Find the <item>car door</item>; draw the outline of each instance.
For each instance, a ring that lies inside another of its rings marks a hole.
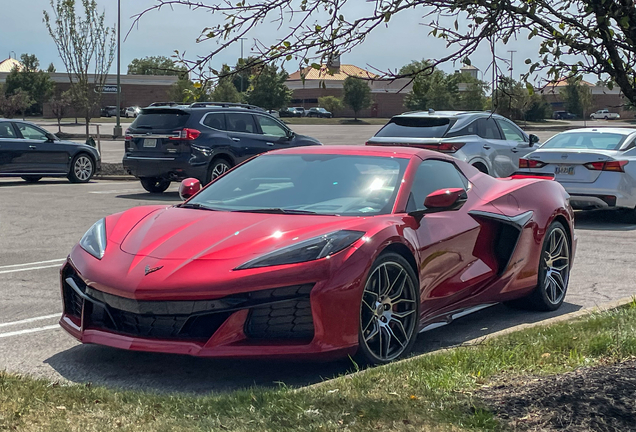
[[[64,174],[68,172],[69,165],[71,157],[69,148],[63,144],[49,139],[50,135],[44,130],[36,126],[27,123],[19,122],[14,122],[20,137],[24,142],[28,148],[24,154],[26,165],[24,172],[29,173],[54,174]]]
[[[254,118],[251,113],[232,112],[226,112],[225,117],[227,134],[233,142],[232,144],[236,149],[235,153],[237,154],[240,162],[246,159],[266,151],[266,146],[264,142],[258,138],[260,134]]]
[[[18,137],[18,133],[12,122],[6,121],[0,121],[0,173],[6,174],[15,173],[19,173],[24,168],[25,160],[25,154],[29,147]]]
[[[270,117],[258,114],[254,114],[259,130],[259,135],[254,139],[258,141],[258,147],[259,153],[261,152],[290,147],[291,139],[292,136],[291,131],[276,120]]]
[[[510,165],[506,167],[504,165],[504,159],[501,160],[502,171],[506,171],[501,173],[502,177],[507,176],[518,170],[518,160],[534,150],[531,147],[529,137],[517,126],[509,120],[496,118],[495,120],[500,128],[506,143],[506,147],[510,153]]]
[[[511,169],[513,167],[511,146],[504,140],[499,128],[492,117],[479,118],[476,122],[477,130],[477,135],[484,139],[483,148],[486,152],[486,156],[490,163],[492,169],[489,174],[495,177],[504,177],[515,171]]]
[[[425,209],[423,202],[427,195],[439,189],[452,188],[463,188],[467,190],[468,201],[461,209],[425,214],[420,221],[416,233],[420,266],[419,273],[421,296],[421,310],[422,318],[429,317],[433,310],[452,309],[454,304],[464,299],[494,274],[493,270],[473,255],[480,230],[478,222],[467,213],[471,201],[477,199],[466,178],[452,162],[432,159],[422,161],[416,172],[407,207],[407,212]]]

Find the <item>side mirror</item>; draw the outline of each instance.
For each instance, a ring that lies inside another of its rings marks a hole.
[[[201,190],[201,185],[199,180],[194,178],[187,178],[181,182],[179,189],[179,194],[182,200],[187,200],[193,196]]]
[[[534,144],[538,143],[540,140],[538,136],[533,134],[530,134],[529,137],[529,146],[532,147],[534,146]]]
[[[54,134],[50,133],[46,133],[46,137],[48,142],[53,142],[57,140],[57,138]]]
[[[427,209],[423,211],[428,213],[449,210],[456,210],[467,201],[467,192],[462,188],[449,188],[447,189],[440,189],[429,194],[424,201],[424,205]]]

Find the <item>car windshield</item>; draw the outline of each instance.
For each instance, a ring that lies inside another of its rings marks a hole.
[[[176,109],[159,109],[152,108],[148,109],[143,109],[130,127],[132,129],[168,129],[166,130],[178,129],[184,127],[190,115],[189,113]]]
[[[558,134],[546,141],[541,148],[570,149],[612,150],[618,150],[626,139],[627,135],[613,133],[599,132],[578,132],[574,133],[564,133]]]
[[[187,204],[198,204],[203,207],[216,210],[253,212],[359,216],[387,214],[391,212],[408,159],[382,157],[324,154],[272,154],[258,157],[221,177],[191,200]]]
[[[449,128],[451,122],[449,118],[423,117],[395,117],[374,136],[379,137],[398,137],[421,138],[442,138]]]

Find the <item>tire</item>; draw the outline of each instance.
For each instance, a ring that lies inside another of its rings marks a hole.
[[[80,153],[74,157],[71,163],[71,168],[69,172],[67,177],[71,183],[87,183],[93,176],[95,172],[95,163],[91,156],[85,153]]]
[[[127,112],[125,115],[126,118],[129,118],[129,114]]]
[[[376,260],[370,270],[367,278],[362,296],[359,317],[359,347],[356,356],[359,361],[365,364],[382,364],[390,362],[410,352],[416,340],[419,322],[419,285],[418,280],[411,266],[405,258],[395,253],[383,253]]]
[[[42,177],[40,176],[22,176],[21,178],[27,182],[28,183],[35,183],[39,181]]]
[[[607,120],[608,120],[608,116],[604,116],[604,119]]]
[[[140,178],[141,186],[147,191],[151,193],[162,193],[167,190],[171,183],[171,181],[163,178],[149,177],[151,178]]]
[[[205,184],[209,183],[232,168],[231,162],[226,159],[222,157],[217,157],[210,163],[207,174]]]
[[[562,223],[555,221],[549,227],[544,238],[538,272],[538,283],[536,287],[528,296],[505,303],[513,307],[529,310],[546,311],[553,311],[559,308],[563,302],[566,294],[569,280],[571,248],[566,229]]]

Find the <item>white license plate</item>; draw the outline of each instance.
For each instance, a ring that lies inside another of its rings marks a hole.
[[[144,139],[143,146],[145,148],[155,148],[157,143],[157,139]]]
[[[575,166],[571,166],[561,165],[562,166],[557,166],[555,169],[555,174],[561,174],[574,175],[575,170]]]

